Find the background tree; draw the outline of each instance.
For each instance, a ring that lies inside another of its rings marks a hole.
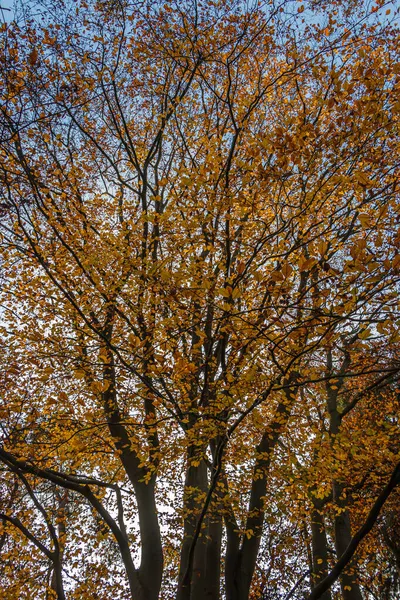
[[[284,2],[277,3],[207,2],[93,3],[43,2],[19,7],[14,22],[1,28],[1,145],[2,359],[1,537],[5,559],[0,582],[6,597],[174,599],[182,600],[308,597],[356,599],[389,588],[371,554],[389,557],[392,506],[375,532],[359,547],[399,482],[398,447],[399,248],[397,186],[399,171],[399,29],[386,4],[358,2]]]

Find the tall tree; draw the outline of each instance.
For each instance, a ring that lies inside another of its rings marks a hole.
[[[366,537],[400,481],[397,406],[399,327],[398,287],[400,266],[398,222],[400,75],[398,18],[384,2],[248,2],[221,0],[173,2],[64,2],[45,0],[17,7],[14,22],[2,26],[0,71],[1,89],[1,337],[1,544],[4,555],[0,587],[5,598],[106,598],[204,600],[280,597],[332,598],[331,588],[340,580],[343,600],[359,599],[370,580],[376,586],[376,565],[369,559],[364,537],[386,556],[383,534]]]

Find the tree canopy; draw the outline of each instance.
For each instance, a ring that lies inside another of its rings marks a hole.
[[[124,0],[34,0],[15,5],[14,18],[0,27],[0,262],[1,266],[0,313],[0,596],[5,599],[88,600],[301,600],[395,600],[400,589],[399,503],[400,245],[398,186],[400,170],[400,79],[398,7],[382,1]]]

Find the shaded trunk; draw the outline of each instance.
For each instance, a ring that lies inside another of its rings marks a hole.
[[[230,560],[230,564],[235,573],[229,575],[229,580],[233,579],[233,583],[230,587],[229,600],[248,600],[252,580],[255,569],[261,539],[265,510],[264,506],[267,487],[267,478],[273,453],[276,445],[287,424],[297,394],[288,386],[294,383],[299,374],[293,372],[286,380],[285,397],[279,403],[273,417],[268,425],[256,450],[256,458],[253,475],[247,519],[245,529],[246,533],[243,537],[236,561]]]
[[[214,496],[215,500],[211,508],[210,514],[207,520],[208,527],[207,546],[206,589],[206,593],[205,597],[209,600],[219,600],[220,596],[221,572],[221,558],[223,523],[224,519],[226,527],[228,517],[231,522],[231,529],[237,530],[238,528],[229,498],[229,487],[227,478],[223,468],[221,468],[219,480],[215,490]],[[219,440],[217,438],[210,441],[210,449],[215,463],[217,449]],[[229,533],[228,534],[226,553],[227,555],[230,542]]]
[[[146,484],[145,482],[136,483],[134,487],[137,501],[142,545],[142,553],[141,562],[139,570],[139,578],[146,592],[146,600],[157,600],[159,596],[159,592],[161,585],[163,566],[163,558],[161,537],[156,505],[155,498],[155,483],[154,480]]]
[[[163,569],[163,557],[161,537],[155,498],[155,473],[140,465],[142,460],[138,454],[129,434],[124,426],[118,405],[116,389],[114,358],[111,352],[106,346],[104,350],[107,357],[107,362],[103,368],[103,380],[108,383],[108,387],[103,393],[103,405],[110,432],[126,473],[134,489],[137,503],[141,540],[141,562],[139,570],[134,577],[134,585],[140,587],[135,596],[135,600],[142,597],[146,600],[158,600],[161,585]],[[127,560],[126,565],[131,562],[129,545],[127,542]],[[128,577],[132,578],[128,572]]]
[[[312,590],[314,585],[313,574],[313,564],[312,547],[312,543],[310,543],[310,540],[307,529],[307,526],[304,522],[304,527],[303,532],[304,538],[307,557],[309,577],[310,583],[310,587]]]
[[[68,499],[68,491],[64,489],[64,492],[61,496],[57,494],[58,507],[57,514],[57,526],[58,540],[56,544],[53,563],[53,572],[50,587],[56,592],[58,600],[65,600],[65,595],[63,587],[62,567],[66,533],[66,518]]]
[[[236,570],[240,546],[240,536],[238,532],[239,529],[233,510],[230,510],[225,516],[225,524],[227,539],[225,558],[225,582],[226,600],[237,600],[238,596],[238,593],[236,577]],[[226,490],[228,490],[228,486],[226,481]]]
[[[206,560],[205,589],[205,600],[219,600],[220,596],[221,555],[222,533],[222,518],[218,515],[210,517],[208,525],[207,539]]]
[[[342,485],[337,481],[332,481],[333,498],[339,508],[340,513],[335,516],[334,528],[335,536],[335,546],[338,560],[342,556],[352,539],[349,513],[345,499],[341,497],[342,491]],[[349,365],[349,357],[346,355],[341,367],[335,386],[332,386],[328,381],[326,385],[327,395],[327,404],[330,420],[330,425],[329,429],[331,446],[333,447],[340,431],[342,416],[338,409],[337,404],[338,394],[344,382],[343,376]],[[345,572],[340,575],[340,581],[343,600],[362,600],[361,592],[356,580],[354,573]],[[327,357],[327,371],[329,375],[333,373],[332,353],[329,350]]]
[[[264,519],[264,512],[263,501],[266,491],[266,475],[270,463],[269,459],[265,461],[257,460],[257,470],[255,470],[251,494],[249,516],[246,523],[246,531],[250,533],[244,537],[239,553],[235,571],[235,600],[247,600],[248,598],[252,579],[254,572],[259,548],[261,540],[262,526]],[[263,472],[260,471],[261,463],[263,463]],[[262,453],[263,443],[259,446]]]
[[[57,600],[65,600],[65,594],[63,586],[62,569],[62,563],[61,559],[58,554],[53,561],[53,574],[51,584],[51,588],[55,591],[57,596]]]
[[[328,553],[327,540],[323,516],[320,510],[315,505],[311,514],[312,549],[312,589],[328,575]],[[331,594],[329,589],[321,597],[322,600],[331,600]]]
[[[337,504],[343,510],[335,518],[334,529],[335,527],[335,546],[338,560],[342,556],[352,539],[350,519],[349,512],[345,506],[346,504],[340,497],[342,491],[341,486],[338,482],[334,481],[333,484],[334,498]],[[359,585],[357,584],[355,574],[351,569],[351,564],[349,569],[341,574],[340,578],[340,582],[343,600],[362,600],[362,596]]]
[[[204,600],[206,589],[205,585],[207,557],[207,543],[206,528],[201,534],[196,543],[194,550],[192,564],[190,564],[190,557],[197,520],[203,504],[208,487],[207,466],[203,459],[197,466],[190,463],[199,450],[191,446],[188,451],[188,457],[189,465],[187,469],[184,496],[184,535],[181,552],[177,600]]]

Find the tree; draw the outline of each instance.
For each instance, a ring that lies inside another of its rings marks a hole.
[[[17,9],[15,21],[1,28],[1,161],[2,343],[1,542],[3,557],[0,584],[4,598],[108,598],[200,600],[297,597],[358,599],[376,590],[378,566],[369,557],[371,551],[389,557],[383,535],[369,534],[387,500],[389,508],[383,522],[389,524],[399,480],[398,445],[399,248],[397,188],[399,173],[399,29],[384,2],[234,2],[61,2],[48,0]]]

